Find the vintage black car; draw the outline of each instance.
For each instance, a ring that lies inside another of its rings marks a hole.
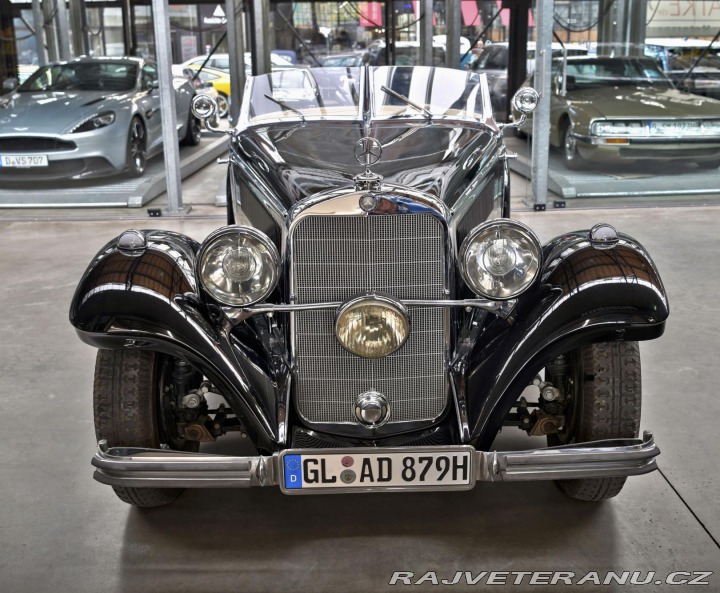
[[[658,450],[649,432],[639,438],[641,391],[638,341],[661,336],[668,313],[667,297],[655,265],[641,244],[604,223],[564,234],[542,246],[530,228],[510,218],[508,160],[500,126],[493,118],[484,75],[431,67],[367,67],[278,72],[249,79],[238,126],[229,133],[228,223],[199,243],[173,231],[129,230],[108,242],[82,276],[69,316],[81,339],[98,348],[93,408],[99,448],[93,460],[96,480],[112,486],[123,501],[144,507],[171,503],[185,487],[278,486],[287,494],[470,489],[479,481],[554,479],[573,499],[600,500],[618,494],[627,476],[653,471]],[[546,437],[550,447],[523,451],[491,451],[494,439],[504,425]],[[200,446],[233,431],[245,434],[258,450],[252,457],[201,453]],[[514,103],[520,112],[531,112],[539,97],[532,89],[520,89]],[[212,128],[213,100],[198,96],[193,111]]]

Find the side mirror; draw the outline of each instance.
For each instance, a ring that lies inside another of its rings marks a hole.
[[[146,89],[147,90],[151,92],[159,88],[159,80],[157,79],[145,79],[144,85]]]
[[[223,133],[217,127],[218,104],[214,98],[206,94],[201,94],[194,96],[191,102],[191,113],[202,122],[206,129],[212,132]]]
[[[539,103],[540,97],[539,93],[532,87],[522,87],[516,92],[511,101],[512,109],[520,113],[520,117],[515,121],[509,124],[500,124],[500,130],[508,127],[512,127],[516,128],[522,124],[526,119],[527,115],[533,112],[537,109]]]
[[[574,90],[577,86],[576,81],[576,77],[573,75],[568,75],[566,76],[565,85],[565,90],[568,91]]]
[[[19,82],[17,78],[9,78],[5,80],[4,79],[2,87],[4,93],[10,92],[14,90],[19,86]]]

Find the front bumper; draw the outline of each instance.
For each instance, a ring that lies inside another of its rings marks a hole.
[[[651,138],[629,138],[626,144],[608,142],[609,138],[575,134],[578,152],[585,160],[608,163],[615,163],[639,159],[654,160],[689,160],[694,162],[720,159],[720,138],[696,138],[692,137],[684,138],[659,137]]]
[[[279,486],[282,480],[281,455],[242,457],[135,448],[108,448],[106,441],[100,441],[92,463],[96,468],[94,479],[104,484],[127,487],[156,487],[173,488]],[[477,481],[510,481],[620,477],[646,474],[657,469],[655,458],[660,452],[650,432],[645,432],[642,439],[615,439],[533,450],[501,452],[474,451],[472,478],[468,488],[472,488]],[[376,486],[372,491],[401,490],[405,488]],[[398,452],[413,451],[409,448],[392,450]]]

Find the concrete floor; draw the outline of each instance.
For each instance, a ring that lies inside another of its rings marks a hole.
[[[93,254],[114,235],[129,227],[174,229],[200,240],[222,223],[223,210],[213,207],[219,166],[189,181],[185,194],[196,204],[190,217],[131,220],[145,212],[118,211],[64,212],[65,221],[44,210],[0,215],[0,305],[3,309],[0,366],[5,391],[0,401],[0,590],[4,593],[191,592],[372,592],[399,588],[387,586],[393,571],[437,572],[439,578],[452,579],[455,571],[569,571],[581,576],[592,571],[654,571],[649,586],[575,586],[582,591],[681,591],[696,588],[653,584],[674,571],[714,571],[705,590],[720,592],[720,474],[717,469],[720,447],[715,425],[720,415],[717,326],[720,322],[717,222],[720,211],[716,206],[687,208],[599,209],[596,204],[540,214],[518,208],[516,217],[534,228],[542,240],[605,220],[640,240],[654,257],[664,279],[671,301],[671,317],[664,338],[642,344],[644,393],[643,428],[653,430],[661,449],[660,472],[630,479],[619,497],[598,505],[567,500],[551,483],[481,484],[473,491],[462,493],[287,497],[275,489],[188,491],[170,507],[142,511],[121,503],[108,488],[93,481],[90,460],[95,449],[91,403],[94,350],[80,343],[66,317],[73,290]],[[503,446],[527,446],[525,436],[510,428],[501,435]],[[522,183],[516,185],[516,201],[522,206]],[[526,581],[514,591],[538,590]],[[434,588],[427,581],[419,590]]]

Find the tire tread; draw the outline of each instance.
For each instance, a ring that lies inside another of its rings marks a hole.
[[[156,420],[157,358],[156,352],[141,350],[99,350],[96,360],[93,403],[96,438],[106,440],[113,447],[129,447],[158,448],[160,444],[159,428]],[[113,486],[116,495],[126,503],[140,507],[151,507],[164,505],[173,501],[182,493],[182,489],[121,487]]]
[[[575,438],[576,442],[583,442],[616,438],[636,438],[639,434],[641,411],[641,368],[638,342],[607,342],[584,347],[582,352],[584,377],[581,396],[583,403],[579,426]],[[626,480],[625,476],[605,478],[590,478],[575,480],[557,480],[557,484],[569,497],[579,500],[596,502],[616,496],[621,490]]]

